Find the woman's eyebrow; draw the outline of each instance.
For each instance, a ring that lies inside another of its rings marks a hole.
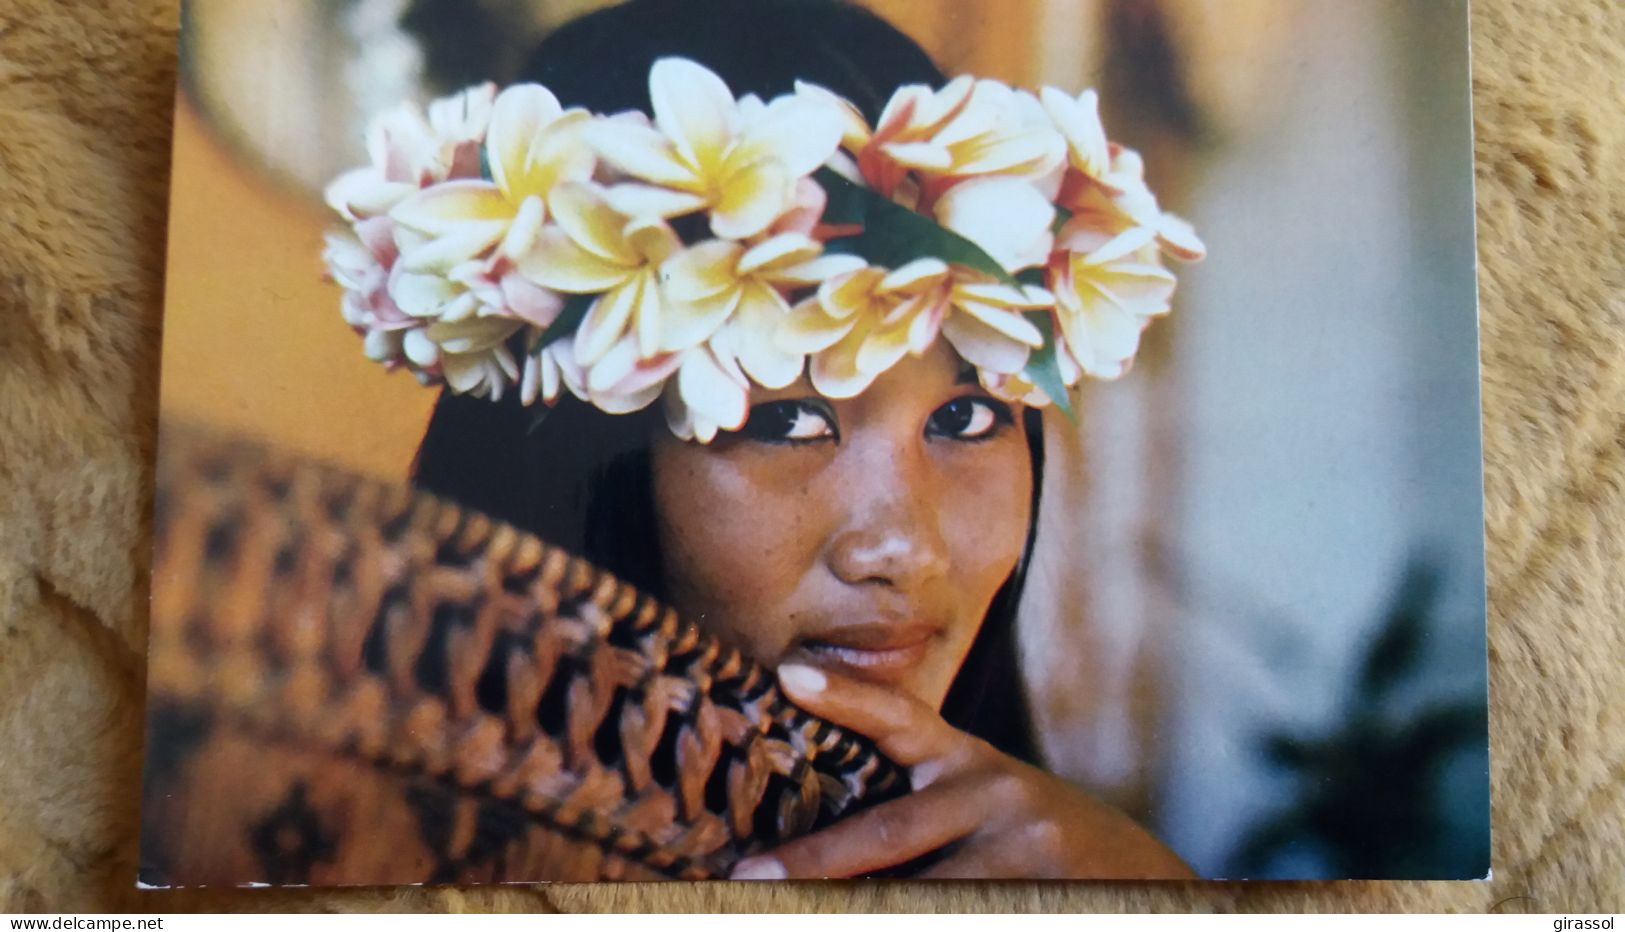
[[[976,370],[970,367],[961,368],[955,381],[955,385],[979,385],[979,379]]]

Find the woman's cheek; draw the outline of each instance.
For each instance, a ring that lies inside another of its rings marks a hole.
[[[677,611],[761,659],[779,656],[792,638],[787,608],[817,547],[806,538],[813,523],[805,513],[811,494],[804,481],[798,488],[784,469],[774,469],[770,459],[740,450],[728,451],[674,441],[674,446],[656,450],[654,492],[667,587]]]
[[[950,548],[950,561],[966,588],[965,598],[985,606],[1016,565],[1025,546],[1031,504],[1032,476],[1025,440],[1019,430],[1009,430],[1005,436],[983,444],[962,446],[947,453],[942,474],[948,481],[942,499],[942,518]]]

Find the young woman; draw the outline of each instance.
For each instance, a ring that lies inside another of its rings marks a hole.
[[[777,390],[753,388],[745,424],[704,444],[674,436],[656,406],[613,416],[566,394],[550,408],[443,392],[415,463],[415,482],[568,547],[674,605],[680,613],[778,669],[782,688],[806,710],[869,736],[910,774],[913,792],[738,866],[739,878],[846,877],[913,864],[927,877],[1189,877],[1184,863],[1134,821],[1037,766],[1013,642],[1013,618],[1034,536],[1043,475],[1039,411],[992,396],[947,340],[938,340],[924,355],[905,357],[853,398],[821,396],[807,376]],[[714,70],[734,92],[770,99],[808,81],[851,100],[872,124],[898,86],[945,82],[918,45],[859,7],[820,0],[636,0],[575,21],[547,37],[520,78],[547,86],[563,104],[605,113],[652,108],[646,79],[655,60],[678,55]]]

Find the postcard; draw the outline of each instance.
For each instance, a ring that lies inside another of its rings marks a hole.
[[[183,6],[166,294],[139,882],[154,887],[806,878],[1477,879],[1489,874],[1487,679],[1472,156],[1466,2],[1079,0],[286,0],[190,0]]]

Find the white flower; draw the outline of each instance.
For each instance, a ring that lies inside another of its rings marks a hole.
[[[655,126],[627,118],[600,121],[589,131],[600,155],[638,182],[616,191],[617,205],[630,212],[673,216],[709,207],[712,233],[726,239],[745,239],[759,234],[795,205],[797,182],[831,158],[841,137],[841,118],[834,108],[811,96],[787,95],[767,104],[741,105],[718,75],[700,65],[682,58],[666,58],[655,62],[648,77]]]
[[[1050,397],[1031,377],[1027,369],[1019,373],[997,373],[981,368],[978,372],[979,381],[990,393],[1007,401],[1019,402],[1038,408],[1059,400]],[[1070,387],[1078,384],[1083,374],[1062,334],[1054,333],[1057,374],[1063,386]]]
[[[340,304],[343,320],[362,337],[365,356],[391,370],[405,366],[425,384],[438,381],[441,376],[437,358],[421,366],[405,353],[408,335],[426,324],[402,310],[390,293],[389,284],[394,275],[398,255],[392,235],[393,224],[386,216],[377,216],[358,221],[352,230],[327,234],[323,257],[331,279],[345,290]]]
[[[1168,312],[1175,285],[1174,275],[1155,261],[1154,230],[1137,226],[1092,250],[1084,251],[1095,235],[1085,230],[1072,240],[1064,230],[1050,265],[1050,283],[1056,298],[1056,322],[1081,370],[1096,378],[1115,379],[1124,373],[1138,348],[1140,335],[1150,319]]]
[[[920,84],[899,87],[885,108],[872,135],[858,149],[858,166],[869,185],[889,197],[895,197],[908,171],[917,173],[925,182],[920,194],[922,207],[928,207],[941,192],[958,180],[985,175],[1006,175],[1037,182],[1054,172],[1065,156],[1065,141],[1034,96],[991,80],[977,80],[961,76],[936,92]]]
[[[1040,93],[1041,104],[1067,142],[1068,158],[1071,166],[1096,181],[1104,180],[1110,171],[1110,152],[1107,136],[1099,116],[1098,95],[1094,89],[1086,89],[1075,99],[1052,87],[1044,87]]]
[[[652,359],[640,358],[633,338],[629,333],[615,343],[596,365],[586,369],[578,364],[574,336],[566,336],[528,355],[521,383],[521,397],[528,405],[538,396],[549,402],[557,397],[561,384],[577,397],[610,414],[624,414],[642,409],[657,399],[680,361],[678,354],[663,354]]]
[[[628,333],[635,334],[640,359],[658,355],[666,329],[672,328],[659,279],[659,266],[681,246],[676,234],[661,219],[628,217],[610,206],[600,186],[574,182],[560,185],[553,197],[556,225],[543,229],[532,249],[518,260],[519,272],[541,286],[566,293],[598,295],[576,333],[576,359],[582,367],[591,367]]]
[[[935,203],[933,213],[941,225],[978,245],[1010,273],[1042,265],[1047,261],[1054,239],[1051,229],[1056,216],[1052,202],[1026,180],[1008,176],[989,176],[966,180],[948,189]]]
[[[405,197],[421,189],[454,178],[479,178],[479,152],[496,94],[495,85],[486,83],[431,103],[427,120],[414,104],[405,103],[376,117],[368,126],[367,142],[370,164],[342,174],[326,190],[327,203],[349,221],[385,214]]]
[[[1042,289],[1007,286],[935,259],[919,259],[893,271],[870,267],[826,279],[816,295],[799,303],[778,334],[779,345],[788,351],[813,355],[809,374],[816,390],[834,399],[857,396],[906,354],[922,355],[940,333],[968,363],[998,373],[1019,373],[1032,350],[1042,345],[1042,335],[1022,312],[1047,307],[1054,299]]]
[[[748,415],[750,384],[748,377],[731,357],[707,343],[684,353],[675,378],[668,383],[664,395],[668,425],[675,435],[682,439],[708,443],[722,430],[736,430],[743,426]]]
[[[451,391],[500,400],[506,388],[518,381],[519,372],[516,362],[505,342],[523,326],[521,321],[505,317],[472,317],[454,321],[438,321],[408,332],[403,349],[414,364],[423,369],[438,369]]]
[[[1089,251],[1136,227],[1148,228],[1164,253],[1183,260],[1196,262],[1205,256],[1205,247],[1188,222],[1161,210],[1155,197],[1143,179],[1143,164],[1137,152],[1111,143],[1109,169],[1104,176],[1098,178],[1074,169],[1067,172],[1058,195],[1058,203],[1071,214],[1061,235],[1077,244],[1071,248]]]
[[[775,336],[791,309],[784,292],[816,285],[834,275],[862,268],[862,259],[841,255],[822,256],[822,245],[802,234],[785,232],[751,247],[725,240],[711,240],[686,249],[671,257],[662,268],[668,296],[673,300],[673,318],[684,322],[667,328],[661,350],[678,351],[708,340],[716,341],[716,352],[733,358],[753,381],[773,390],[789,384],[801,375],[805,356],[779,348]]]
[[[443,272],[457,264],[484,255],[494,247],[493,263],[509,262],[529,251],[546,221],[553,192],[560,184],[590,180],[597,161],[582,132],[592,117],[582,109],[564,110],[550,92],[538,85],[524,84],[505,89],[494,102],[485,146],[491,181],[475,178],[435,184],[393,206],[391,216],[402,227],[418,235],[403,245],[402,261],[414,271]]]

